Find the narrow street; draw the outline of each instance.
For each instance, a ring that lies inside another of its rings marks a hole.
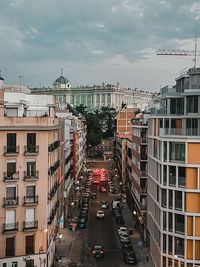
[[[57,266],[68,266],[67,263],[69,263],[71,258],[75,262],[79,262],[80,258],[80,249],[82,240],[87,239],[89,246],[100,245],[104,247],[104,257],[95,260],[95,264],[94,267],[102,266],[107,267],[124,267],[128,265],[123,262],[121,251],[121,247],[118,236],[117,231],[118,225],[112,212],[111,211],[111,204],[112,200],[118,198],[120,194],[111,194],[108,189],[106,193],[98,192],[95,186],[91,186],[92,191],[97,193],[97,199],[90,199],[89,207],[88,220],[86,228],[78,229],[74,231],[74,232],[68,229],[62,229],[66,233],[64,239],[67,241],[62,240],[61,243],[65,242],[65,246],[60,245],[60,248],[62,248],[61,255],[66,255],[66,260],[64,256],[62,265]],[[150,262],[146,262],[146,257],[148,254],[148,247],[138,247],[137,242],[142,240],[140,234],[134,229],[133,233],[130,237],[138,262],[136,266],[141,267],[153,267],[154,265],[150,259]],[[128,228],[134,226],[134,222],[133,217],[126,203],[123,203],[123,210],[122,210],[124,221],[124,225]],[[105,199],[109,204],[108,208],[104,209],[100,209],[100,202]],[[96,218],[96,211],[103,210],[105,214],[104,219]],[[73,207],[72,211],[74,217],[78,216],[80,211],[78,207]],[[82,197],[80,193],[75,193],[75,199],[78,200]],[[117,183],[117,179],[114,178],[113,181],[116,187],[119,187],[119,184]],[[81,186],[83,186],[85,182],[85,178],[81,180]]]

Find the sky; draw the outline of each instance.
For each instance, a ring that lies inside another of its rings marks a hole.
[[[100,84],[104,82],[110,84],[120,83],[121,87],[137,88],[141,90],[154,92],[166,85],[174,85],[175,79],[184,69],[194,67],[193,56],[156,56],[156,49],[185,49],[194,50],[194,41],[195,33],[197,29],[200,36],[200,1],[186,0],[55,0],[0,0],[0,69],[5,80],[5,84],[19,84],[22,75],[21,81],[23,85],[31,87],[52,87],[53,82],[61,75],[61,69],[63,68],[64,75],[71,82],[72,86]],[[200,57],[198,57],[197,66],[200,66]]]

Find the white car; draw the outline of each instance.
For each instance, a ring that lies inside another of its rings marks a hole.
[[[129,235],[128,234],[124,234],[119,236],[120,240],[121,243],[125,243],[130,241]]]
[[[106,201],[101,201],[101,205],[100,203],[101,208],[103,208],[104,209],[108,207],[108,202]]]
[[[96,218],[102,218],[103,220],[104,216],[104,212],[100,210],[96,212]]]
[[[124,235],[128,235],[127,228],[125,227],[119,227],[117,231],[118,231],[119,236]]]

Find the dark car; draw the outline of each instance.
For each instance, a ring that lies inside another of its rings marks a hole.
[[[87,203],[88,205],[89,201],[89,198],[88,197],[84,197],[82,203]]]
[[[85,201],[82,205],[82,207],[84,207],[88,209],[89,209],[89,203],[85,203]]]
[[[102,258],[104,255],[104,250],[103,246],[97,245],[96,245],[92,248],[92,252],[95,258]]]
[[[86,214],[80,214],[79,216],[79,220],[84,219],[86,222],[88,219],[88,215]]]
[[[92,199],[96,199],[96,195],[97,197],[96,193],[92,193],[91,196]]]
[[[137,261],[136,256],[134,252],[135,251],[124,250],[122,253],[124,262],[127,264],[133,264],[133,265],[137,264]]]
[[[130,242],[126,242],[128,243],[123,243],[121,247],[121,250],[124,251],[133,251],[132,243]]]
[[[90,206],[84,206],[82,207],[80,212],[83,211],[87,211],[88,213],[89,207]]]
[[[84,218],[79,218],[79,220],[77,226],[79,228],[85,228],[86,226],[86,219]]]
[[[112,189],[111,193],[114,194],[118,194],[119,192],[119,190],[118,190],[114,188],[115,189]]]

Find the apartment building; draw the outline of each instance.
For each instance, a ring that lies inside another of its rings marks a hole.
[[[1,177],[0,182],[0,239],[1,243],[0,250],[0,266],[6,267],[17,266],[51,266],[53,262],[53,258],[55,249],[55,243],[60,225],[58,224],[63,216],[64,165],[62,148],[64,143],[63,129],[60,127],[58,118],[56,118],[54,109],[55,101],[55,97],[43,95],[31,95],[27,87],[26,93],[0,90],[0,173]]]
[[[147,224],[150,236],[150,252],[156,266],[159,267],[189,267],[200,266],[200,179],[199,175],[200,163],[200,68],[192,68],[176,79],[176,85],[172,88],[166,87],[162,88],[160,96],[160,107],[152,109],[152,113],[148,121],[148,205]]]
[[[70,212],[70,207],[73,202],[73,187],[77,180],[81,170],[85,162],[86,156],[85,157],[86,149],[86,127],[84,118],[80,117],[79,113],[68,104],[68,109],[64,110],[56,110],[56,115],[59,119],[60,123],[62,121],[63,126],[64,130],[64,162],[65,160],[64,169],[65,182],[64,197],[65,204],[64,213],[64,223],[66,223],[68,219],[68,216]]]
[[[148,114],[142,113],[136,114],[136,118],[132,119],[132,147],[127,149],[127,154],[131,161],[131,167],[130,171],[131,175],[131,179],[130,188],[129,186],[127,194],[130,199],[131,203],[131,209],[134,211],[135,219],[138,229],[143,237],[145,242],[147,237],[146,226],[147,201],[147,157],[148,145],[147,139],[148,121]]]

